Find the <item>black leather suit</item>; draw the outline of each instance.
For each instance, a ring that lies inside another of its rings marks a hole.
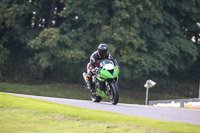
[[[102,59],[98,53],[98,51],[96,51],[91,55],[90,60],[87,66],[88,74],[90,73],[93,74],[91,73],[94,68],[100,65],[101,62],[106,59],[111,59],[109,60],[113,61],[114,65],[119,67],[119,65],[116,59],[115,59],[109,54],[103,58]]]

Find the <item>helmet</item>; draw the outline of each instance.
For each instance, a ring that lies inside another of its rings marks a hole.
[[[98,52],[101,57],[104,58],[108,55],[108,46],[105,44],[100,44],[98,47]]]

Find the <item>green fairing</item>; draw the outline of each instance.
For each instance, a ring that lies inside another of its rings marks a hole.
[[[114,68],[114,72],[113,75],[107,70],[106,70],[103,68],[100,72],[100,77],[98,76],[96,76],[97,79],[101,81],[106,81],[104,80],[108,78],[112,78],[112,79],[117,77],[119,73],[119,69],[117,67],[117,70],[115,66]],[[101,77],[103,78],[100,78]]]
[[[97,79],[103,82],[106,80],[104,79],[109,79],[107,78],[113,79],[117,77],[119,73],[119,69],[116,67],[114,67],[114,71],[113,75],[107,70],[103,69],[105,68],[101,69],[100,74],[96,76]],[[102,97],[105,98],[109,99],[108,98],[110,97],[106,95],[104,91],[103,91],[98,88],[97,90],[97,94]]]
[[[105,98],[109,99],[108,98],[110,97],[106,95],[104,91],[103,91],[98,88],[97,89],[97,94],[102,97]]]
[[[97,79],[103,82],[106,80],[104,79],[103,79],[98,76],[96,76]]]

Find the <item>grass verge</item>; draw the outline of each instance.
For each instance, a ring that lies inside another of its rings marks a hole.
[[[163,121],[144,118],[128,116],[119,114],[101,111],[92,110],[69,106],[57,104],[49,102],[33,99],[14,96],[2,93],[0,93],[0,132],[6,133],[18,132],[22,133],[25,132],[42,132],[53,133],[57,132],[62,133],[62,132],[67,133],[102,133],[107,132],[111,133],[114,132],[121,133],[125,132],[148,133],[163,133],[167,132],[178,133],[192,133],[200,131],[200,126],[190,124],[171,122],[167,122]]]

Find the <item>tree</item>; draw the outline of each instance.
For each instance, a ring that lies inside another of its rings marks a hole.
[[[5,16],[6,12],[5,11],[5,6],[4,8],[3,3],[0,3],[0,80],[3,76],[3,72],[4,74],[6,70],[9,57],[9,51],[5,48],[4,44],[5,46],[5,42],[7,42],[7,35],[5,34],[6,30],[6,21]]]
[[[1,40],[4,51],[8,50],[12,61],[8,66],[16,66],[13,71],[17,71],[18,64],[25,64],[22,70],[32,71],[32,74],[36,73],[35,77],[45,77],[45,73],[58,72],[61,74],[66,73],[71,76],[78,77],[88,61],[90,56],[100,43],[107,43],[111,54],[118,60],[121,67],[121,79],[131,80],[141,79],[145,77],[157,75],[165,75],[169,76],[173,72],[183,72],[190,68],[193,63],[199,58],[199,41],[199,29],[196,28],[196,22],[199,21],[199,14],[200,2],[197,0],[192,0],[188,2],[183,1],[163,0],[145,0],[141,1],[137,0],[134,1],[128,0],[123,1],[119,0],[112,1],[102,0],[90,0],[86,1],[82,0],[62,0],[58,1],[54,0],[48,1],[28,0],[1,0],[3,6],[0,11],[0,15],[2,25],[0,27]],[[70,69],[71,73],[67,73],[66,69]],[[196,42],[190,40],[195,37]],[[73,67],[78,65],[80,69]],[[77,75],[74,76],[75,71]]]
[[[81,50],[75,47],[76,46],[72,44],[70,39],[67,36],[63,35],[60,34],[59,29],[55,28],[49,28],[43,30],[36,39],[30,41],[28,44],[32,49],[36,50],[34,57],[30,60],[32,68],[33,68],[32,71],[35,67],[38,71],[39,70],[40,75],[43,76],[43,72],[48,69],[47,68],[53,69],[55,65],[56,65],[63,62],[66,63],[70,64],[71,63],[79,63],[85,56],[84,51]]]
[[[82,49],[86,54],[88,56],[94,51],[99,43],[107,43],[110,47],[111,52],[118,60],[122,67],[122,77],[126,79],[139,79],[147,75],[158,74],[169,75],[170,69],[174,69],[177,71],[188,69],[196,59],[197,55],[197,49],[196,47],[182,29],[183,21],[180,21],[186,16],[181,16],[180,13],[187,13],[189,8],[193,7],[193,4],[186,5],[182,2],[152,0],[138,1],[129,1],[131,0],[121,1],[117,0],[108,2],[103,0],[97,1],[68,0],[63,2],[65,6],[62,11],[58,13],[60,18],[64,20],[59,26],[60,34],[66,36],[75,49],[78,48]],[[171,12],[178,5],[184,5],[184,8],[178,8],[176,15]]]
[[[192,63],[196,60],[197,52],[196,46],[188,39],[182,31],[179,20],[176,14],[171,14],[168,8],[164,7],[168,4],[168,2],[151,0],[139,1],[118,1],[118,0],[111,3],[112,7],[110,16],[109,23],[103,26],[100,35],[97,37],[99,42],[103,41],[107,43],[111,43],[115,52],[114,51],[114,55],[119,61],[122,66],[122,77],[129,79],[135,79],[152,74],[160,74],[169,75],[169,68],[173,68],[177,70],[184,70],[190,67]],[[103,7],[109,7],[108,5]],[[179,12],[185,12],[183,10]]]

